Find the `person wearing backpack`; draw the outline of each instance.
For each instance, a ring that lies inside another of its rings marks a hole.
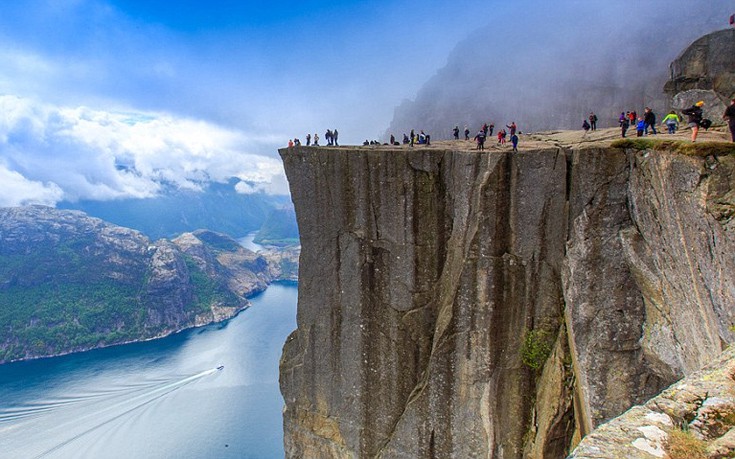
[[[688,125],[692,130],[692,134],[691,138],[692,142],[695,142],[703,119],[703,113],[702,106],[704,106],[704,101],[700,101],[696,102],[692,107],[682,110],[682,113],[688,117]]]
[[[595,112],[591,112],[590,111],[589,120],[590,129],[595,132],[598,119],[598,117],[593,113]]]

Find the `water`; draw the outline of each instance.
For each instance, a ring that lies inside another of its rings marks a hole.
[[[164,339],[115,347],[60,357],[0,366],[0,458],[278,458],[284,455],[282,443],[282,399],[278,386],[278,363],[283,343],[295,326],[297,287],[289,284],[273,284],[262,294],[252,299],[253,306],[228,322],[186,331]]]

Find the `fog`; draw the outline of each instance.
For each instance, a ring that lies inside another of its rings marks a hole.
[[[473,134],[484,121],[501,126],[515,120],[522,132],[550,129],[578,129],[591,111],[596,113],[602,127],[616,125],[620,111],[635,110],[640,114],[646,105],[661,113],[668,108],[668,100],[661,91],[669,75],[669,64],[688,45],[703,34],[728,27],[728,19],[733,2],[721,0],[702,2],[680,1],[623,1],[598,2],[524,2],[509,4],[493,11],[486,25],[475,31],[452,51],[447,64],[424,85],[413,100],[407,100],[397,108],[388,133],[399,135],[411,129],[424,129],[436,138],[449,138],[453,125],[468,126]]]

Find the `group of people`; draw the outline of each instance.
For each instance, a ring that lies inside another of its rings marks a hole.
[[[635,126],[637,137],[649,135],[649,128],[652,135],[657,135],[656,126],[656,116],[650,107],[646,107],[642,117],[638,117],[635,111],[621,112],[619,119],[619,123],[622,137],[626,137],[626,133],[630,126]],[[681,110],[681,113],[687,117],[687,124],[691,129],[691,138],[692,142],[696,142],[700,128],[708,129],[713,124],[711,120],[704,118],[703,106],[706,104],[701,100],[689,107]],[[667,127],[668,134],[673,134],[677,131],[682,120],[680,116],[673,109],[662,119],[661,123]],[[732,98],[722,117],[727,122],[730,132],[732,141],[735,142],[735,98]],[[589,129],[585,127],[585,132]]]
[[[327,130],[324,137],[327,141],[327,146],[338,146],[338,133],[337,129],[332,130],[328,129]],[[317,133],[314,133],[313,136],[309,133],[307,133],[305,138],[306,140],[306,146],[319,146],[319,140],[320,138]],[[301,142],[299,138],[295,138],[293,139],[289,139],[288,144],[289,147],[300,146]]]
[[[591,130],[591,131],[595,131],[597,127],[597,124],[598,118],[594,112],[590,112],[590,113],[587,119],[583,120],[583,124],[582,126],[585,133]]]
[[[509,129],[509,132],[502,128],[497,134],[498,144],[503,145],[506,143],[506,139],[510,134],[510,139],[513,147],[512,151],[518,151],[517,148],[519,140],[517,133],[517,126],[514,121],[505,127]],[[494,128],[495,128],[494,124],[490,124],[484,123],[477,133],[474,138],[478,150],[484,150],[485,141],[488,137],[493,135]],[[455,140],[458,140],[458,126],[455,126],[453,131]],[[469,129],[465,126],[465,140],[469,140]]]
[[[635,127],[637,136],[657,135],[656,124],[656,115],[650,107],[645,107],[643,115],[639,117],[636,111],[620,112],[619,122],[622,137],[626,137],[626,133],[631,126]],[[700,127],[708,129],[711,124],[710,120],[704,118],[703,108],[705,101],[698,101],[690,107],[680,111],[687,116],[687,123],[692,132],[691,137],[692,142],[696,141]],[[504,145],[509,134],[513,148],[516,152],[519,140],[517,133],[517,126],[514,121],[510,124],[505,126],[509,131],[504,128],[497,133],[498,144]],[[412,128],[410,136],[404,133],[402,143],[411,146],[418,144],[430,145],[430,136],[422,130],[417,134]],[[485,142],[488,137],[493,135],[495,127],[493,123],[484,123],[477,133],[474,138],[478,150],[484,150]],[[735,142],[735,98],[733,96],[722,117],[728,125],[732,141]],[[669,134],[673,134],[678,130],[682,118],[672,109],[660,122],[666,126]],[[582,128],[587,132],[596,130],[598,118],[593,111],[583,122]],[[327,130],[325,136],[328,146],[338,146],[338,130]],[[319,134],[306,134],[306,146],[319,146]],[[460,140],[460,128],[456,124],[452,131],[455,140]],[[288,140],[289,147],[302,145],[299,138]],[[470,140],[470,130],[466,125],[463,132],[465,140]],[[390,145],[401,145],[392,134],[390,140]],[[379,141],[369,141],[365,140],[364,145],[380,145]]]
[[[652,135],[658,135],[656,128],[656,115],[650,107],[645,107],[643,116],[638,116],[636,111],[621,112],[619,119],[619,125],[621,129],[621,136],[625,137],[628,130],[631,126],[635,127],[636,131],[638,137],[649,135],[649,130]]]

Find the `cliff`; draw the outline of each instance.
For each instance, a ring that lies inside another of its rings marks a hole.
[[[187,233],[172,241],[163,239],[153,242],[139,232],[110,224],[77,211],[66,211],[38,206],[0,209],[0,362],[49,356],[164,336],[183,329],[229,318],[248,305],[247,296],[265,288],[271,279],[270,266],[263,257],[244,249],[228,237],[208,231]]]
[[[522,137],[520,153],[493,145],[485,153],[473,151],[469,142],[441,143],[429,147],[295,148],[280,150],[290,184],[302,242],[297,330],[287,339],[281,362],[281,388],[286,404],[284,420],[287,457],[563,457],[578,438],[712,360],[733,338],[733,233],[735,148],[715,142],[688,148],[674,142],[611,144],[617,132],[602,130],[584,138],[581,133],[552,133]]]

